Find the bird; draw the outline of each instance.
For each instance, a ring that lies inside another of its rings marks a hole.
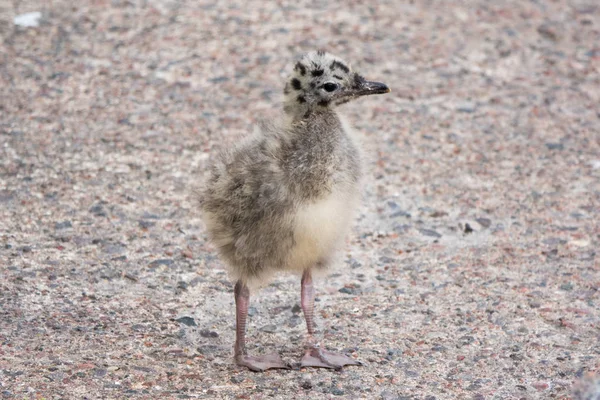
[[[209,168],[205,182],[199,193],[201,215],[209,238],[229,270],[235,284],[233,289],[236,307],[236,337],[234,347],[234,363],[253,371],[291,367],[278,354],[249,355],[246,348],[246,328],[251,289],[268,282],[274,273],[287,271],[301,275],[301,306],[307,326],[306,344],[300,366],[340,369],[347,365],[361,365],[353,358],[326,350],[316,337],[313,274],[330,266],[336,250],[344,240],[360,196],[361,168],[359,148],[353,141],[350,129],[337,110],[337,106],[366,95],[383,94],[391,91],[386,84],[367,80],[342,59],[321,49],[304,54],[293,63],[293,69],[284,86],[283,112],[280,118],[259,123],[257,131],[230,148],[223,149]]]

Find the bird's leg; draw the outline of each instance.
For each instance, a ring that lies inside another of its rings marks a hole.
[[[358,361],[345,355],[335,353],[322,349],[318,342],[314,336],[316,330],[316,326],[314,320],[314,301],[315,295],[312,280],[311,271],[308,269],[304,271],[301,282],[301,305],[305,318],[308,332],[305,353],[301,361],[301,367],[316,367],[340,369],[346,365],[363,365]]]
[[[278,354],[274,354],[261,356],[248,356],[245,344],[245,338],[247,318],[249,303],[249,289],[245,283],[240,280],[235,284],[234,293],[236,305],[236,339],[234,347],[234,353],[235,361],[238,365],[245,366],[251,370],[257,372],[263,371],[268,369],[281,368],[289,369],[291,367],[282,361]]]

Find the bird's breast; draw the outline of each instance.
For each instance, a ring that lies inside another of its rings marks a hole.
[[[339,191],[334,191],[323,197],[301,205],[296,212],[294,220],[294,246],[290,256],[289,266],[294,269],[305,269],[311,267],[315,264],[328,258],[342,241],[352,219],[357,199],[356,195]]]

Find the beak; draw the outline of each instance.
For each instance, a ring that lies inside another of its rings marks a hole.
[[[362,96],[362,95],[383,94],[391,92],[389,87],[383,83],[379,82],[368,81],[364,81],[357,91],[357,95]]]
[[[383,94],[388,93],[391,91],[389,87],[383,83],[378,82],[368,81],[358,74],[355,74],[354,80],[354,84],[351,90],[351,96],[361,96],[377,94]]]

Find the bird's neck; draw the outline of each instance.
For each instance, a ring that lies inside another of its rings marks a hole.
[[[287,98],[284,102],[284,111],[286,115],[295,121],[299,121],[311,114],[311,107],[307,103],[303,104],[299,104],[296,99]]]
[[[295,101],[286,101],[284,104],[284,111],[288,118],[294,123],[299,123],[309,121],[316,121],[320,120],[327,121],[338,121],[339,119],[336,112],[332,108],[315,105],[305,104],[299,104]]]

